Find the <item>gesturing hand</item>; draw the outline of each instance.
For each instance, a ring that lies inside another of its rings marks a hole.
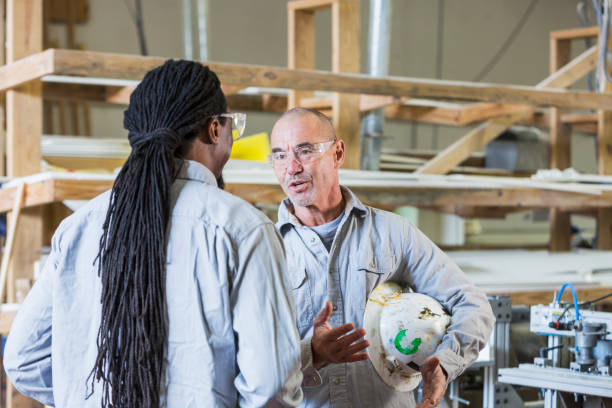
[[[314,320],[313,325],[313,333],[311,343],[313,354],[313,364],[316,370],[329,363],[354,362],[369,359],[369,354],[361,352],[370,345],[366,339],[356,342],[366,334],[365,330],[361,328],[350,333],[355,328],[351,322],[334,328],[327,322],[332,313],[332,303],[328,301],[322,310]]]
[[[423,400],[416,408],[427,408],[436,407],[441,401],[446,389],[447,378],[442,369],[439,358],[431,356],[427,358],[421,367],[421,372],[423,380]]]

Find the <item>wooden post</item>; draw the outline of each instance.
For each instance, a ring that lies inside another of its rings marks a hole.
[[[602,175],[612,175],[612,111],[599,110],[597,114],[598,121],[597,146],[598,172]],[[612,250],[612,208],[607,208],[599,209],[597,215],[597,248],[601,250]],[[600,74],[600,81],[605,81],[605,93],[612,93],[612,84],[606,80],[603,71]],[[604,67],[610,72],[607,59]],[[612,49],[612,43],[608,46]]]
[[[360,69],[360,44],[359,40],[360,26],[359,0],[296,0],[288,2],[289,53],[288,68],[315,69],[315,11],[331,8],[332,18],[332,71],[338,73],[358,73]],[[344,94],[338,93],[334,95],[332,106],[332,118],[338,139],[343,139],[347,147],[344,168],[358,169],[360,164],[360,96],[356,94]],[[302,105],[302,99],[314,97],[313,91],[293,91],[289,92],[288,109]]]
[[[3,92],[0,96],[0,176],[6,176],[5,161],[6,142],[5,101],[5,95]],[[6,50],[4,45],[6,40],[6,28],[5,24],[6,10],[6,0],[0,0],[0,65],[4,65],[6,62]]]
[[[295,2],[288,2],[288,67],[292,69],[315,69],[315,18],[313,10],[306,10],[297,8]],[[314,91],[299,91],[291,90],[289,93],[287,109],[290,109],[299,106],[302,98],[314,97]]]
[[[336,2],[332,6],[332,72],[358,73],[360,69],[360,44],[359,40],[360,34],[360,13],[358,0],[345,0]],[[359,169],[361,149],[360,136],[360,112],[359,108],[360,96],[356,94],[339,94],[334,95],[333,106],[333,120],[338,138],[344,140],[346,147],[346,155],[343,167],[350,169]]]
[[[598,131],[597,138],[598,166],[599,174],[604,175],[612,175],[612,111],[598,111]],[[608,250],[612,249],[612,208],[598,209],[597,224],[597,248],[601,250]],[[612,87],[607,83],[607,91],[611,91]]]
[[[7,175],[14,177],[29,175],[40,171],[42,123],[42,89],[40,81],[33,81],[21,87],[6,93],[6,113],[7,135],[6,143],[7,163]],[[31,54],[42,51],[43,0],[6,0],[7,9],[6,56],[7,62],[12,62]],[[42,219],[40,209],[23,209],[18,223],[14,244],[14,255],[10,264],[7,285],[7,301],[12,302],[16,300],[15,283],[17,279],[31,279],[33,274],[33,264],[40,254],[42,235]],[[11,386],[7,386],[6,407],[11,408],[40,407],[41,405],[21,395]]]
[[[558,168],[563,170],[571,166],[571,126],[561,123],[561,115],[567,111],[558,108],[550,107],[550,168]],[[561,211],[557,208],[551,208],[549,217],[550,229],[550,235],[549,250],[552,252],[569,251],[571,248],[571,234],[570,213]],[[557,72],[560,68],[567,64],[571,59],[571,39],[557,39],[551,32],[550,43],[550,74]]]

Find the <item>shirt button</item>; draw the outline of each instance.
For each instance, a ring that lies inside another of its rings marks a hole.
[[[335,385],[339,385],[340,383],[340,379],[337,378],[333,380],[333,382]]]
[[[313,236],[310,240],[310,243],[314,244],[316,240]]]
[[[333,305],[332,309],[334,310],[332,311],[337,311],[338,309],[337,305]]]

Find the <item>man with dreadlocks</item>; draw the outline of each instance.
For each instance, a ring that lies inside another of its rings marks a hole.
[[[186,61],[169,61],[148,73],[132,95],[124,118],[132,151],[110,191],[100,195],[62,222],[53,237],[51,253],[39,278],[20,309],[7,342],[4,357],[6,372],[19,391],[44,403],[64,407],[225,407],[299,404],[302,398],[299,342],[294,305],[286,277],[283,245],[272,223],[249,204],[219,189],[217,184],[231,151],[233,135],[239,135],[238,115],[227,113],[227,103],[216,74],[203,65]]]

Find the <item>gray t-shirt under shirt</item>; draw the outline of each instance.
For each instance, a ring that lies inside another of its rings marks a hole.
[[[344,213],[343,211],[337,218],[332,221],[328,223],[316,226],[310,227],[321,239],[326,249],[329,251],[333,242],[337,229],[343,217]]]

